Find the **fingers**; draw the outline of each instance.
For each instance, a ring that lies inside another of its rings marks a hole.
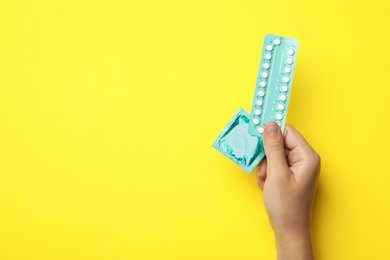
[[[258,169],[258,184],[261,189],[263,189],[266,179],[292,177],[296,180],[306,178],[306,174],[300,174],[298,173],[313,172],[318,172],[320,161],[318,154],[315,152],[303,137],[296,129],[286,124],[285,131],[285,136],[283,137],[279,125],[274,122],[270,122],[265,127],[263,135],[263,142],[267,158],[261,162]]]
[[[286,158],[285,149],[284,138],[281,132],[281,130],[278,124],[274,122],[269,122],[265,127],[263,135],[263,141],[266,154],[267,158],[267,163],[268,169],[267,167],[268,178],[278,177],[276,176],[271,175],[278,174],[288,174],[289,170]]]
[[[289,150],[288,157],[288,161],[290,166],[294,166],[291,169],[297,180],[303,176],[301,175],[295,175],[294,172],[312,173],[316,174],[319,172],[320,162],[320,157],[297,130],[291,126],[286,125],[285,130],[285,147]],[[296,170],[299,169],[299,171]]]
[[[291,126],[287,125],[286,124],[285,133],[285,147],[289,150],[289,154],[293,151],[301,157],[301,159],[307,160],[311,160],[316,159],[313,161],[317,161],[320,159],[318,158],[312,158],[314,157],[318,157],[318,155],[304,138],[296,129]]]
[[[293,127],[289,125],[286,125],[285,128],[285,147],[289,150],[293,150],[298,147],[300,148],[307,149],[311,149],[310,145],[307,142],[301,134]]]

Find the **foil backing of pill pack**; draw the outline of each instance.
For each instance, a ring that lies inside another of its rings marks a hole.
[[[213,144],[214,149],[215,148],[250,174],[265,156],[262,140],[262,135],[266,124],[271,121],[277,122],[283,131],[285,124],[295,70],[299,44],[297,39],[290,38],[269,34],[265,36],[256,85],[252,105],[252,109],[250,115],[241,108],[225,127]],[[240,124],[233,123],[233,122],[245,122]]]

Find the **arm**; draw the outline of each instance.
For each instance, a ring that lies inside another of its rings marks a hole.
[[[292,127],[287,125],[285,129],[285,136],[284,138],[279,127],[276,123],[272,122],[266,125],[263,137],[264,145],[267,158],[260,163],[258,170],[258,183],[263,192],[264,203],[269,216],[270,224],[275,234],[276,247],[278,259],[283,260],[299,259],[300,260],[310,260],[314,259],[311,240],[310,224],[311,222],[311,211],[320,168],[320,159],[318,155],[298,132]]]

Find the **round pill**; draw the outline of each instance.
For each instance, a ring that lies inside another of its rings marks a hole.
[[[291,72],[291,68],[287,67],[284,69],[285,73],[290,73]]]
[[[262,66],[266,69],[269,69],[270,68],[270,64],[268,63],[266,63]]]
[[[258,108],[256,111],[255,109],[255,114],[258,115],[262,114],[261,113],[261,112]]]
[[[266,86],[266,82],[262,81],[261,81],[259,85],[262,87],[265,87]]]
[[[283,118],[283,115],[281,114],[277,114],[276,117],[279,121],[280,120]]]
[[[257,106],[262,106],[263,102],[262,100],[257,100],[256,102]]]
[[[279,104],[278,107],[279,110],[283,111],[285,107],[283,106],[285,105]]]
[[[284,95],[281,95],[280,98],[280,100],[284,101],[288,98]]]
[[[266,54],[265,57],[268,61],[269,60],[273,57],[269,54]]]
[[[260,123],[259,118],[258,120],[257,118],[253,120],[253,122],[256,126],[257,125]]]
[[[266,72],[264,72],[261,74],[263,78],[267,78],[268,77],[268,73]]]
[[[291,55],[289,56],[294,55],[294,53],[295,53],[293,49],[289,49],[288,52],[288,54]]]
[[[262,97],[263,96],[265,95],[264,91],[260,91],[259,90],[258,95]]]
[[[283,77],[283,81],[287,83],[288,82],[290,81],[289,77]]]
[[[271,51],[273,48],[273,46],[271,45],[267,45],[266,49],[269,51]]]
[[[293,63],[293,59],[289,58],[285,61],[289,64],[292,64]]]
[[[277,46],[278,45],[281,43],[280,39],[275,39],[274,42]]]
[[[288,89],[287,86],[282,86],[281,89],[283,92],[287,92]]]
[[[260,127],[259,126],[258,131],[259,133],[263,133],[264,129]]]

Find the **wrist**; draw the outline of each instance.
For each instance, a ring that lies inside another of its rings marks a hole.
[[[277,231],[274,232],[275,236],[275,240],[278,242],[284,243],[294,241],[298,242],[301,241],[311,240],[311,232],[309,227],[304,227],[306,228],[287,230],[281,231],[275,232]]]
[[[308,228],[297,229],[280,232],[275,232],[275,240],[278,259],[282,260],[287,259],[291,259],[310,260],[314,259],[312,247],[310,227],[306,227]]]

